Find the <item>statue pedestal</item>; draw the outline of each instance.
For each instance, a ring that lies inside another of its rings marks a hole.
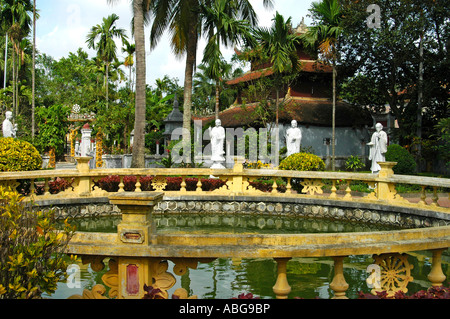
[[[212,166],[209,168],[214,169],[226,169],[226,167],[221,163],[224,163],[224,161],[222,162],[214,161]]]

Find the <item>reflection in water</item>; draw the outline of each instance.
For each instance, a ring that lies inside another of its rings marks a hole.
[[[163,234],[191,233],[202,234],[228,233],[281,234],[322,233],[355,232],[365,232],[391,230],[401,229],[400,227],[377,224],[337,220],[288,216],[253,214],[228,214],[206,213],[191,213],[187,214],[154,214],[154,221],[156,225],[158,233]],[[87,218],[70,221],[77,226],[77,231],[90,232],[117,232],[117,226],[121,220],[121,216],[113,216],[109,217]]]
[[[195,213],[197,214],[155,214],[154,218],[158,233],[198,233],[202,234],[215,233],[254,233],[265,234],[355,232],[367,232],[400,229],[397,227],[331,220],[267,215],[240,215]],[[190,269],[181,277],[177,277],[177,283],[169,292],[170,296],[177,289],[181,287],[186,289],[190,295],[196,295],[201,299],[230,299],[242,293],[250,293],[261,298],[275,298],[272,288],[276,281],[276,262],[271,259],[218,259],[208,264],[200,264],[196,270]],[[333,291],[328,287],[334,276],[333,262],[331,258],[294,258],[287,263],[287,278],[292,289],[290,298],[298,297],[309,299],[317,297],[327,299],[333,297]],[[369,292],[366,282],[368,275],[366,269],[373,261],[372,256],[350,256],[344,260],[344,276],[349,285],[347,293],[348,298],[357,298],[359,291]],[[409,262],[414,266],[411,273],[415,280],[407,286],[410,294],[428,288],[430,284],[427,278],[431,268],[431,256],[428,252],[410,253]],[[109,270],[107,266],[101,273],[93,272],[90,267],[79,262],[82,288],[70,289],[65,282],[59,284],[57,292],[49,298],[64,299],[75,294],[82,294],[83,289],[90,289],[101,281],[102,275]],[[79,231],[100,232],[116,232],[121,216],[73,220]],[[443,272],[450,279],[450,254],[448,249],[443,256]],[[172,272],[173,263],[169,263],[169,272]]]
[[[199,299],[229,299],[237,296],[242,293],[250,293],[263,299],[271,299],[275,298],[272,288],[276,281],[276,263],[271,259],[218,259],[213,262],[206,264],[200,264],[196,270],[191,269],[181,277],[177,277],[177,283],[169,292],[169,297],[177,289],[181,287],[186,289],[190,295],[197,295]],[[287,278],[292,290],[288,298],[300,297],[307,299],[313,299],[317,297],[324,299],[333,298],[333,291],[328,287],[334,276],[333,262],[331,258],[294,258],[287,263]],[[366,269],[373,261],[371,256],[366,255],[362,256],[350,256],[344,260],[344,275],[349,286],[347,296],[353,299],[357,298],[359,290],[365,293],[371,292],[365,281],[368,276]],[[426,252],[420,252],[409,255],[409,262],[415,267],[410,271],[415,280],[408,285],[409,295],[421,290],[426,289],[430,286],[427,276],[431,269],[431,255]],[[83,289],[91,289],[96,284],[101,283],[101,278],[108,268],[99,273],[95,273],[87,266],[80,263],[81,271],[81,289],[69,289],[65,283],[60,283],[57,292],[50,298],[57,299],[64,299],[75,294],[82,294]],[[443,256],[443,270],[448,279],[450,275],[450,252],[448,249]],[[169,272],[173,272],[173,263],[169,262]]]

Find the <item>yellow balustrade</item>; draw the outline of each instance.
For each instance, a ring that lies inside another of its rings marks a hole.
[[[447,192],[450,199],[450,179],[395,175],[392,169],[395,164],[390,162],[380,163],[382,168],[379,174],[348,173],[338,172],[309,172],[287,171],[267,169],[244,169],[242,163],[236,163],[233,169],[214,170],[210,169],[153,169],[89,169],[90,158],[76,158],[77,164],[77,170],[50,170],[23,172],[0,173],[0,185],[15,189],[19,184],[19,180],[34,180],[36,184],[42,184],[45,192],[35,198],[56,197],[92,197],[107,196],[106,192],[94,186],[94,181],[109,176],[119,176],[118,192],[125,192],[124,176],[136,176],[135,192],[142,192],[141,178],[147,176],[153,176],[152,186],[157,191],[163,191],[170,195],[182,194],[201,195],[237,196],[253,195],[297,197],[326,198],[330,200],[360,202],[375,202],[381,205],[394,205],[411,207],[449,213],[449,207],[440,207],[439,202],[438,191]],[[421,189],[418,202],[409,201],[399,195],[396,190],[396,184],[404,184],[419,185]],[[260,179],[278,179],[283,178],[286,184],[285,191],[274,181],[271,192],[262,192],[251,186],[250,182]],[[59,178],[73,181],[71,187],[65,191],[58,194],[50,194],[49,183]],[[202,190],[202,178],[212,177],[225,181],[225,185],[216,191],[206,192]],[[372,187],[373,191],[362,196],[353,194],[350,186],[353,181],[363,182]],[[167,177],[181,177],[182,181],[178,192],[166,191]],[[195,191],[187,191],[186,179],[193,176],[199,177]],[[299,181],[303,187],[302,191],[298,193],[293,190],[292,186],[293,180]],[[344,194],[340,193],[337,187],[339,183],[344,183]],[[432,190],[431,200],[427,200],[427,188]],[[324,191],[325,184],[331,185],[330,191]]]
[[[143,284],[153,285],[161,290],[161,297],[167,298],[167,291],[174,285],[175,276],[167,271],[167,259],[176,263],[175,275],[181,274],[188,268],[195,268],[199,262],[205,262],[220,258],[273,258],[277,264],[277,280],[273,288],[276,298],[287,298],[290,291],[287,264],[292,257],[331,257],[334,262],[334,277],[330,287],[335,293],[335,298],[344,298],[348,287],[343,274],[344,256],[355,255],[374,255],[374,261],[382,270],[394,261],[403,265],[401,275],[410,281],[409,268],[405,253],[416,251],[432,251],[432,268],[428,277],[432,286],[440,286],[446,279],[442,271],[442,252],[450,247],[450,226],[433,227],[388,232],[358,233],[275,235],[220,234],[212,235],[187,234],[181,235],[159,234],[154,232],[151,214],[154,205],[164,197],[160,192],[143,192],[141,183],[144,176],[153,176],[152,184],[154,189],[165,192],[165,196],[230,196],[256,196],[288,198],[315,198],[344,203],[351,202],[373,203],[379,206],[395,206],[419,209],[446,214],[450,213],[449,207],[440,207],[438,201],[438,189],[449,191],[450,183],[449,179],[394,175],[392,168],[396,163],[382,163],[380,173],[376,175],[355,173],[282,171],[269,169],[247,170],[238,162],[233,169],[216,170],[204,169],[89,169],[89,158],[77,158],[77,170],[52,170],[24,172],[0,173],[0,186],[16,189],[22,179],[31,181],[29,198],[35,200],[95,197],[107,197],[122,210],[122,222],[116,234],[85,233],[77,232],[69,244],[67,253],[82,256],[83,262],[97,265],[110,257],[110,270],[104,276],[104,282],[110,289],[109,298],[140,298],[144,295]],[[261,192],[249,184],[256,179],[277,177],[286,179],[286,193],[282,193],[280,185],[273,184],[271,192]],[[409,202],[397,194],[395,186],[400,183],[419,185],[422,189],[418,203]],[[117,193],[109,193],[95,186],[95,181],[108,176],[119,176],[120,181]],[[350,187],[351,181],[362,181],[373,187],[373,192],[364,197],[352,195]],[[206,192],[202,190],[202,179],[212,176],[226,182],[218,191]],[[73,180],[71,187],[58,194],[50,194],[50,185],[58,178]],[[92,290],[73,298],[106,298],[104,287],[97,285]],[[174,192],[166,192],[167,177],[181,177],[181,190]],[[135,192],[125,192],[125,176],[136,176]],[[405,291],[406,287],[399,285],[400,281],[390,278],[389,290],[392,295],[396,291]],[[188,191],[186,179],[193,176],[199,177],[194,191]],[[300,180],[305,190],[299,194],[292,190],[293,179]],[[323,194],[325,181],[332,185],[330,194]],[[346,194],[339,194],[337,187],[344,180]],[[426,188],[432,188],[431,204],[427,203]],[[43,187],[43,195],[35,195],[35,184]],[[186,298],[195,298],[184,291],[177,291],[177,295]],[[133,207],[148,207],[144,212]],[[394,272],[388,269],[387,273],[392,277]]]

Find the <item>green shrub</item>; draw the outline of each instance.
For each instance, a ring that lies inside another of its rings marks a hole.
[[[39,153],[35,147],[31,144],[27,142],[12,138],[5,138],[1,137],[0,140],[0,172],[28,171],[33,170],[38,170],[42,168],[42,159]]]
[[[403,174],[410,175],[416,173],[416,163],[413,156],[404,148],[401,146],[396,144],[388,145],[388,149],[386,155],[385,154],[386,161],[391,162],[397,162],[397,165],[393,169],[395,174]]]
[[[347,160],[345,165],[347,170],[350,170],[355,172],[359,169],[360,169],[364,167],[364,163],[362,161],[358,156],[353,156],[352,154]]]
[[[288,157],[281,162],[278,169],[285,170],[310,171],[325,171],[325,164],[321,158],[316,155],[308,153],[297,153]]]
[[[20,195],[0,187],[0,299],[29,299],[40,298],[43,293],[53,294],[57,288],[57,283],[67,278],[67,266],[65,250],[73,234],[74,230],[66,221],[63,232],[56,232],[56,221],[53,212],[34,212],[31,206],[25,206]]]

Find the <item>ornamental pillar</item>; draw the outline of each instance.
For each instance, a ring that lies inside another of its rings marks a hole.
[[[348,299],[345,294],[349,286],[345,279],[343,272],[343,261],[345,257],[346,256],[338,256],[336,257],[332,257],[334,261],[334,272],[335,274],[333,280],[330,285],[330,288],[335,292],[335,296],[331,299]]]
[[[277,263],[277,270],[278,274],[277,279],[275,286],[273,286],[273,290],[276,295],[276,299],[287,299],[290,292],[291,292],[291,288],[287,280],[287,262],[291,259],[289,258],[281,258],[279,259],[274,259]]]
[[[432,250],[432,268],[428,276],[427,277],[428,279],[431,283],[433,287],[438,287],[442,286],[443,282],[445,281],[446,277],[442,270],[442,253],[447,249],[440,249],[436,250]]]

